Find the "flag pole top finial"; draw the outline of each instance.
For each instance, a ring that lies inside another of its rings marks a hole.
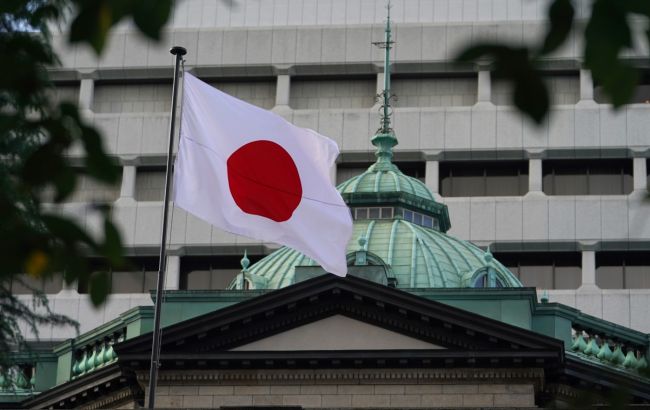
[[[378,96],[381,103],[380,110],[380,127],[377,131],[376,135],[372,138],[372,144],[377,147],[376,155],[377,159],[376,166],[394,167],[391,161],[393,154],[392,148],[399,143],[398,142],[391,127],[391,121],[392,111],[391,100],[393,96],[391,92],[390,50],[392,49],[392,32],[390,16],[390,10],[392,6],[389,0],[386,6],[387,12],[387,16],[384,34],[384,42],[372,43],[380,48],[384,49],[383,82],[383,90]]]
[[[187,54],[187,50],[183,47],[179,46],[175,46],[170,49],[170,53],[173,55],[178,55],[183,56]]]

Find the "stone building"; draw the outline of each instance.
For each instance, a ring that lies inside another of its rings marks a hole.
[[[135,272],[112,272],[113,294],[100,310],[91,309],[83,282],[66,289],[58,278],[42,285],[56,311],[80,320],[81,336],[66,328],[40,328],[39,362],[26,357],[11,379],[0,382],[0,402],[10,406],[67,408],[132,406],[144,403],[152,313],[150,291],[154,287],[159,241],[172,60],[167,50],[171,44],[187,47],[185,69],[224,91],[335,139],[343,151],[332,175],[355,217],[355,235],[348,247],[351,278],[343,280],[325,276],[313,262],[294,251],[224,233],[177,208],[172,211],[159,407],[297,406],[306,407],[529,407],[571,402],[588,390],[603,398],[617,385],[627,386],[639,404],[650,400],[647,369],[650,295],[650,264],[646,257],[650,235],[647,198],[648,115],[650,95],[645,75],[632,104],[614,113],[579,62],[579,34],[545,64],[553,104],[551,118],[538,129],[519,116],[509,102],[509,90],[483,66],[462,67],[449,64],[461,46],[476,39],[495,38],[523,42],[543,34],[546,1],[508,0],[407,0],[393,4],[395,48],[392,58],[393,125],[400,144],[392,133],[372,135],[379,123],[377,96],[385,83],[382,52],[369,44],[383,39],[384,1],[243,0],[231,8],[222,2],[187,0],[178,5],[163,44],[151,44],[138,37],[128,25],[113,33],[107,52],[98,61],[84,48],[70,48],[57,36],[64,67],[53,71],[58,98],[78,100],[88,118],[103,131],[107,148],[123,165],[120,187],[103,187],[87,181],[62,212],[78,215],[91,230],[96,221],[88,203],[94,200],[112,200]],[[242,290],[239,260],[246,249],[253,262],[244,275],[247,290]],[[579,20],[588,15],[587,1],[576,1]],[[630,57],[648,54],[640,47]]]

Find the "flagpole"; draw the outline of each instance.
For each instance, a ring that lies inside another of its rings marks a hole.
[[[169,195],[172,171],[172,162],[174,134],[177,102],[179,71],[183,57],[187,52],[185,48],[179,46],[175,46],[170,49],[170,53],[175,56],[175,65],[173,81],[172,98],[166,170],[164,197],[163,198],[163,213],[160,251],[155,303],[154,325],[151,358],[151,362],[148,395],[149,396],[148,409],[154,409],[155,405],[155,393],[156,389],[159,364],[160,348],[160,330],[162,299],[164,286],[166,265],[166,250],[167,228],[169,205]]]

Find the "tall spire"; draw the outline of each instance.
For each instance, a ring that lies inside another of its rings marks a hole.
[[[392,114],[390,82],[391,78],[390,67],[390,51],[393,45],[390,16],[390,11],[391,5],[389,0],[387,4],[387,17],[386,21],[384,41],[373,44],[385,50],[384,59],[384,77],[383,90],[378,96],[381,102],[380,113],[380,127],[371,141],[373,145],[377,147],[376,155],[377,161],[373,168],[379,170],[387,170],[395,167],[391,160],[393,155],[392,148],[398,143],[391,126],[391,118]]]
[[[385,38],[383,43],[379,43],[380,47],[384,48],[385,52],[384,59],[384,77],[383,90],[381,94],[382,101],[380,127],[377,133],[388,134],[392,132],[390,125],[391,108],[390,103],[391,96],[390,87],[390,52],[393,43],[391,38],[392,30],[391,32],[390,11],[391,5],[389,0],[387,6],[387,16],[385,30]]]

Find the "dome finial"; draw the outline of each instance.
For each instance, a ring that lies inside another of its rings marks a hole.
[[[487,266],[493,259],[493,255],[490,250],[490,246],[488,246],[483,256],[484,260]]]
[[[358,239],[358,243],[360,247],[359,249],[361,250],[365,250],[366,249],[365,247],[367,243],[367,241],[366,237],[362,234]]]
[[[378,96],[381,102],[380,113],[380,127],[377,131],[376,135],[372,138],[372,144],[377,147],[376,155],[377,157],[377,164],[385,163],[390,165],[393,153],[392,148],[398,143],[391,126],[391,121],[392,109],[390,101],[392,97],[390,86],[391,75],[390,70],[390,51],[393,45],[390,17],[391,2],[387,1],[387,17],[385,29],[385,37],[383,42],[372,43],[385,50],[384,57],[384,77],[383,90]]]
[[[242,267],[242,271],[246,271],[250,264],[250,261],[247,256],[247,250],[245,249],[243,257],[240,261],[240,263]]]
[[[246,275],[248,268],[250,264],[250,261],[247,256],[247,248],[246,250],[245,248],[243,257],[240,261],[241,267],[242,267],[241,274],[242,279],[241,284],[241,288],[242,290],[246,289]]]

